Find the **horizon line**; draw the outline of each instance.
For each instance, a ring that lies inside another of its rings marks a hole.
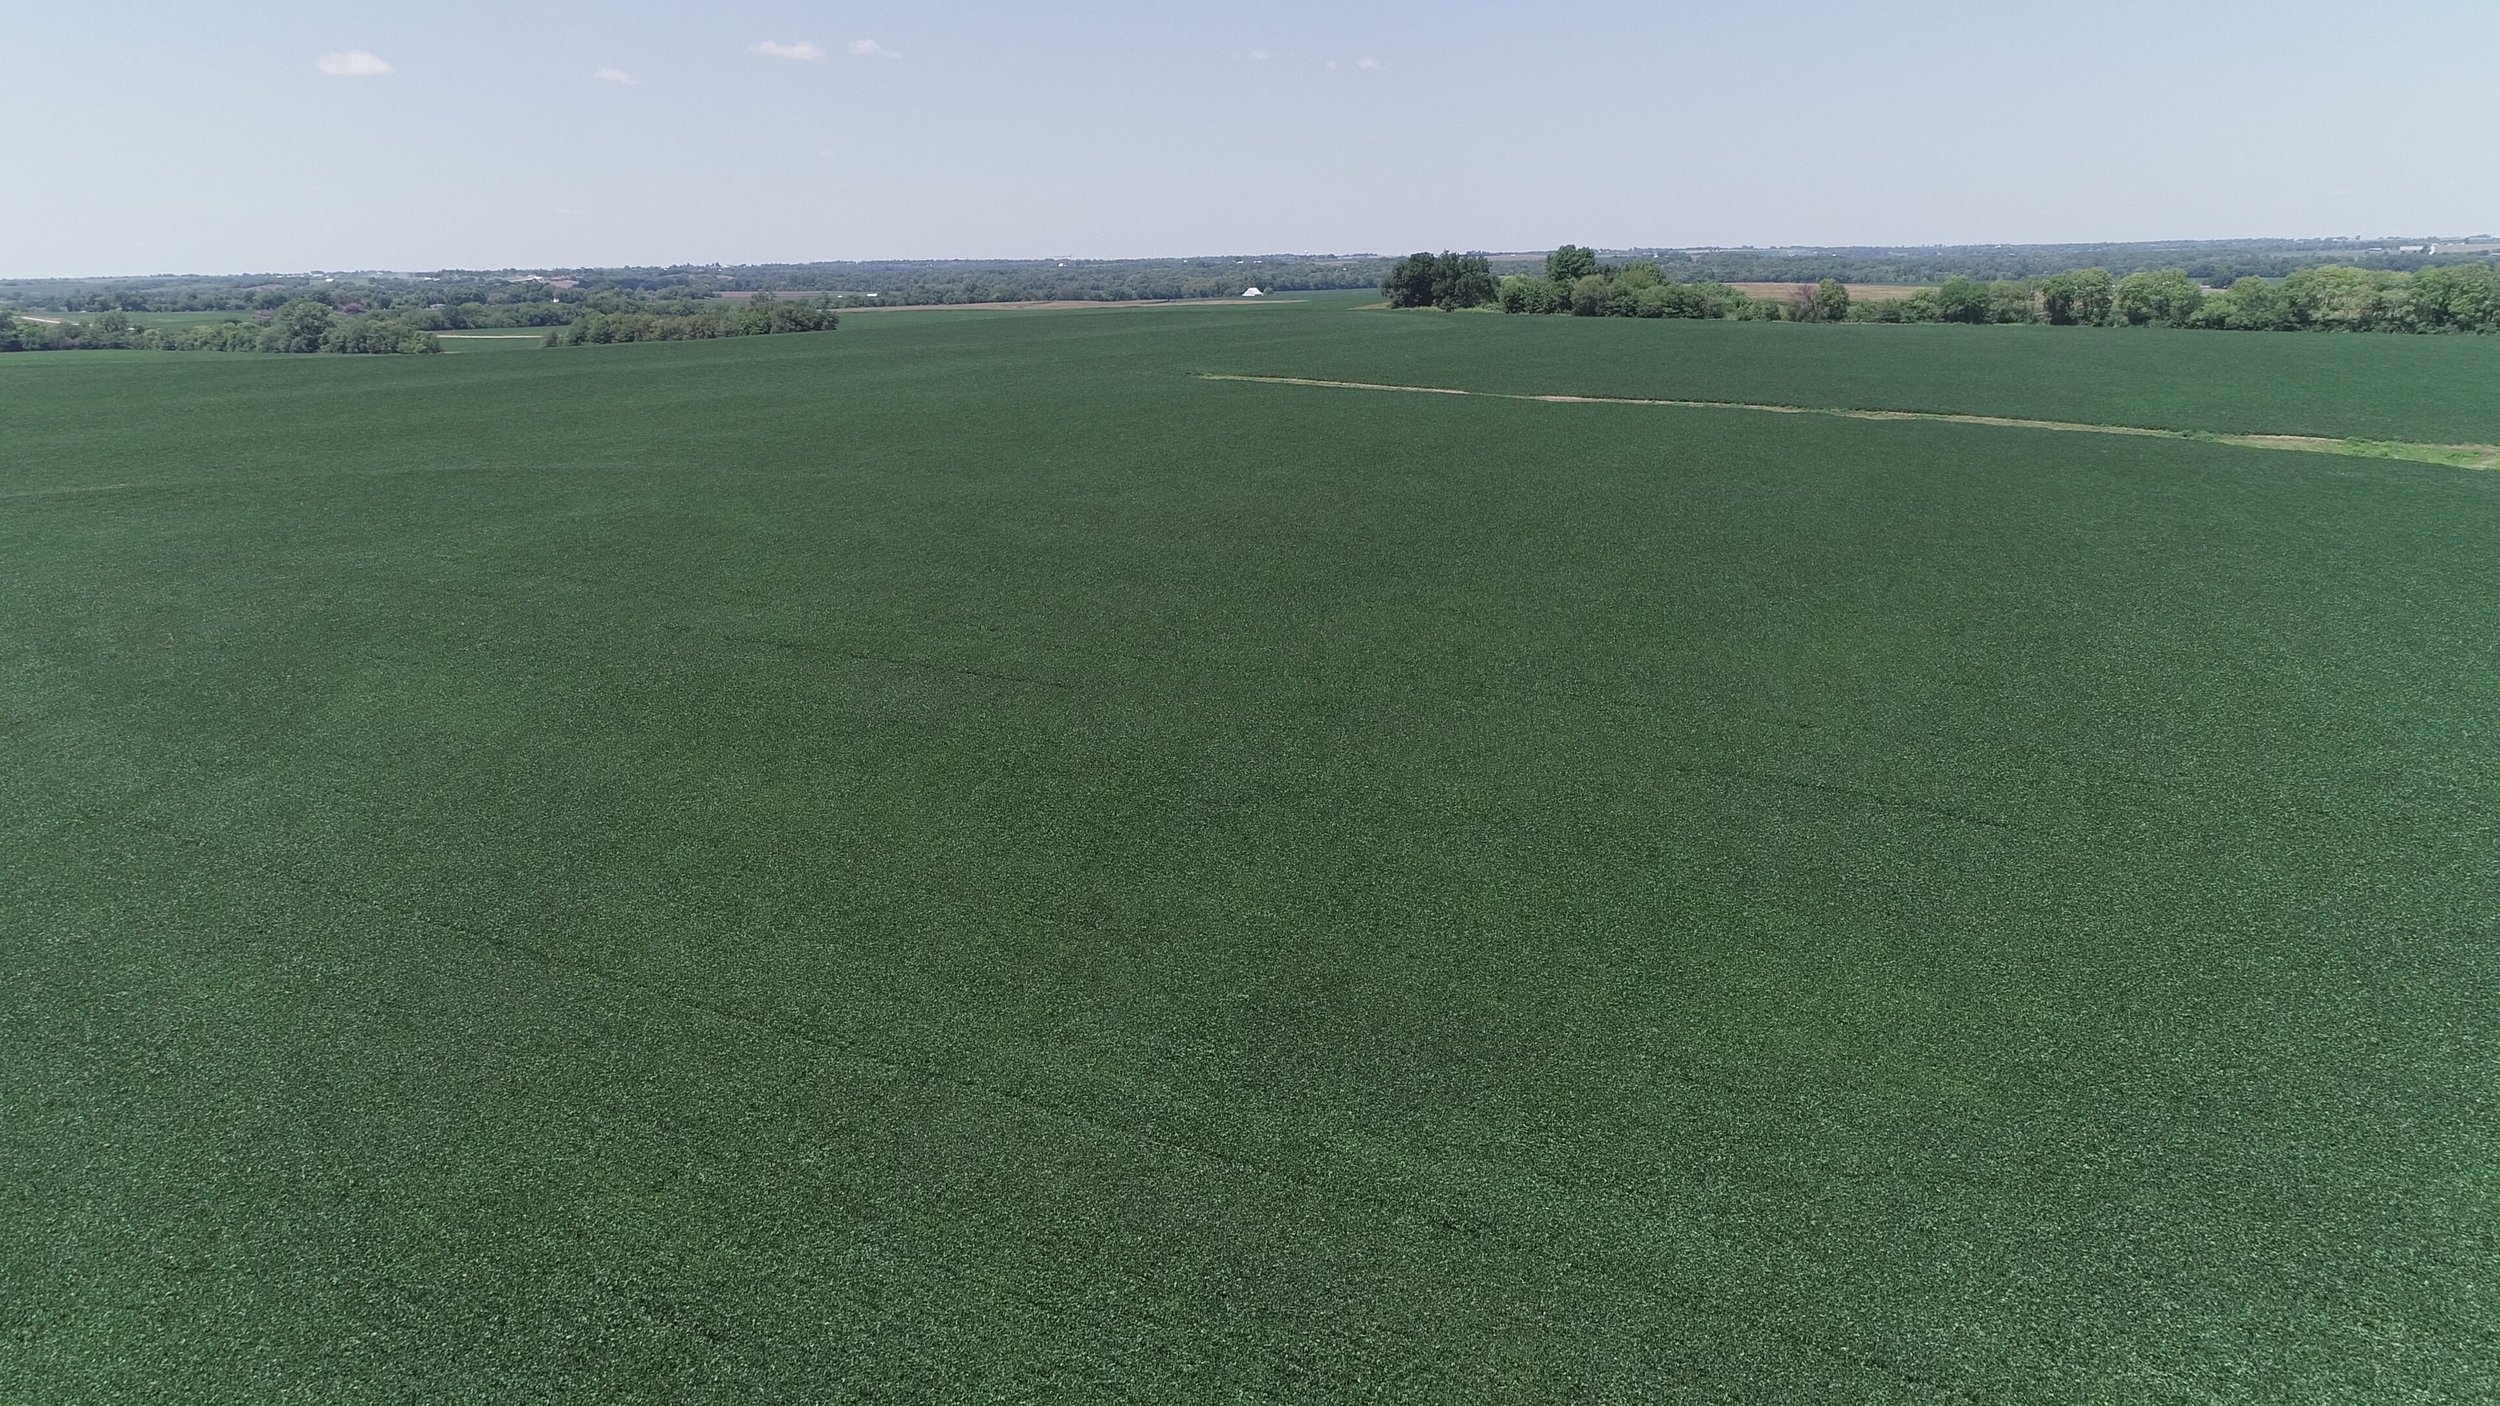
[[[659,270],[801,268],[846,265],[907,264],[1015,265],[1241,261],[1300,259],[1370,260],[1404,257],[1391,252],[1307,250],[1116,256],[1065,254],[982,256],[839,258],[765,260],[481,265],[443,265],[430,268],[369,265],[316,266],[293,270],[156,271],[65,274],[0,274],[0,284],[180,278],[300,277],[347,274],[417,276],[450,274],[569,273],[611,270]],[[1855,244],[1629,244],[1588,246],[1600,254],[1797,254],[2146,247],[2247,244],[2265,242],[2324,246],[2396,243],[2451,244],[2500,244],[2500,234],[2287,235],[2283,234],[2117,240],[1983,241],[1963,243]],[[1555,247],[1508,249],[1477,248],[1458,251],[1490,257],[1536,257],[1552,252]]]

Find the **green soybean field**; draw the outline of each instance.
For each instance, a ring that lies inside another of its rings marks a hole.
[[[0,1400],[11,1402],[2463,1402],[2500,1397],[2500,472],[2500,339],[1516,318],[1379,311],[1348,294],[1263,305],[861,315],[832,333],[434,358],[72,352],[0,358]]]

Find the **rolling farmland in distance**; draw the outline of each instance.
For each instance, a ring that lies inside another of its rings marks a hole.
[[[426,358],[58,352],[0,360],[0,853],[0,1400],[2265,1401],[2448,1402],[2500,1395],[2500,811],[2500,473],[2197,438],[2272,436],[2457,450],[2500,444],[2500,339],[1452,316],[1367,311],[1365,292],[1283,304],[856,316],[837,333]],[[1966,416],[2167,434],[1773,412],[1792,408]]]
[[[1899,284],[1849,283],[1845,285],[1853,298],[1868,301],[1878,301],[1903,298],[1925,290],[1921,285]],[[1766,298],[1783,298],[1800,284],[1794,282],[1738,282],[1727,285],[1751,297]]]

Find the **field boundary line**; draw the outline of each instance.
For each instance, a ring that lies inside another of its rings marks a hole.
[[[1564,405],[1614,405],[1736,411],[1888,422],[1925,422],[2226,444],[2237,447],[2423,463],[2474,470],[2500,470],[2500,445],[2430,443],[2280,434],[2233,433],[1987,415],[1958,412],[1808,406],[1722,400],[1523,393],[1234,373],[1202,372],[1199,380],[1385,393],[1429,394]]]

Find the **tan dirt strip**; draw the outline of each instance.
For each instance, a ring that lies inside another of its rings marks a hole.
[[[0,500],[13,500],[30,498],[62,496],[119,491],[139,486],[130,482],[92,485],[80,485],[0,492]]]
[[[2435,464],[2466,469],[2500,470],[2500,446],[2480,444],[2438,444],[2290,435],[2240,434],[1928,411],[1876,410],[1711,400],[1486,392],[1455,388],[1224,373],[1199,373],[1204,380],[1373,392],[1458,396],[1552,404],[1616,405],[1738,411],[1894,422],[1928,422],[2218,443],[2243,447]]]

